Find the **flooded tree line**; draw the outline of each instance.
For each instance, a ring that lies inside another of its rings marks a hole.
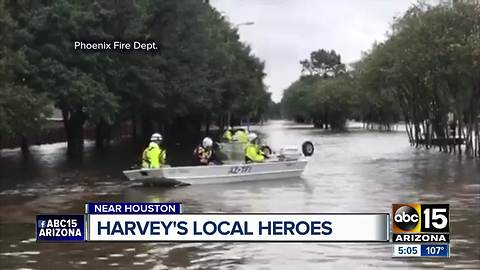
[[[404,121],[411,145],[428,148],[437,147],[440,151],[464,153],[480,158],[480,6],[474,1],[456,1],[452,4],[442,4],[434,6],[423,4],[415,4],[401,17],[395,20],[385,42],[375,44],[371,50],[363,55],[361,60],[353,64],[351,70],[345,70],[338,54],[334,51],[320,50],[312,53],[310,58],[301,62],[304,72],[300,78],[285,90],[282,102],[284,114],[299,121],[311,121],[318,127],[337,129],[344,129],[347,118],[364,122],[368,126],[379,126],[389,130],[395,122]]]
[[[47,1],[24,0],[20,1],[0,0],[0,111],[0,141],[20,137],[28,150],[27,135],[43,129],[54,107],[61,111],[69,154],[76,155],[83,151],[84,129],[87,125],[95,130],[97,146],[102,147],[111,140],[111,128],[126,122],[130,123],[132,137],[146,138],[154,131],[163,131],[167,140],[187,134],[191,136],[200,132],[201,127],[215,124],[221,127],[236,120],[260,118],[268,108],[270,97],[263,83],[264,63],[253,55],[250,48],[239,41],[238,30],[206,1],[193,0],[143,1],[69,1],[65,0]],[[74,42],[88,42],[120,41],[129,42],[154,42],[159,46],[158,50],[148,52],[130,51],[90,51],[74,50]]]

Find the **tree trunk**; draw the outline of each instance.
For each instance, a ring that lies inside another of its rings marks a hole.
[[[107,147],[110,145],[112,138],[111,134],[112,126],[109,124],[105,122],[105,143]],[[122,136],[122,131],[120,128],[120,135],[118,136]],[[121,124],[120,127],[121,129]]]
[[[224,116],[223,114],[219,114],[221,115],[217,116],[217,121],[218,131],[220,135],[221,137],[221,135],[225,129],[224,120]]]
[[[408,135],[410,145],[414,144],[413,143],[413,139],[410,123],[406,122],[405,124],[405,128],[407,133],[407,137]]]
[[[467,119],[466,128],[465,145],[465,151],[467,155],[472,157],[474,156],[473,147],[473,123],[472,119],[471,114],[467,114],[469,115],[465,115],[465,119]]]
[[[65,109],[62,109],[63,120],[63,124],[65,128],[65,131],[67,139],[67,154],[70,156],[80,156],[83,152],[83,125],[85,122],[85,117],[80,109],[74,111],[70,111]]]
[[[205,122],[206,128],[205,132],[208,137],[210,134],[210,125],[211,117],[210,113],[207,113],[206,116]]]
[[[232,126],[231,119],[231,113],[230,110],[227,114],[227,124],[228,126]]]
[[[425,145],[426,149],[432,148],[431,147],[430,129],[430,124],[428,120],[427,120],[423,122],[423,126],[425,139]]]
[[[136,140],[138,135],[137,126],[138,120],[137,122],[137,117],[135,113],[132,113],[131,124],[131,136],[133,141],[135,141]]]
[[[142,125],[141,129],[142,135],[142,140],[147,141],[148,141],[153,132],[153,124],[151,116],[147,113],[143,113],[142,116]]]
[[[476,156],[479,157],[480,157],[480,130],[478,120],[476,120],[475,123],[475,129],[476,145]]]
[[[83,126],[85,122],[85,117],[80,108],[74,111],[62,110],[63,120],[66,133],[67,143],[67,154],[70,156],[79,156],[83,154],[84,144],[84,133]]]
[[[97,123],[95,129],[96,142],[96,146],[97,150],[101,150],[109,146],[111,139],[111,126],[105,121],[103,120],[99,122],[101,123]]]
[[[458,137],[459,143],[458,145],[459,155],[463,154],[462,153],[461,143],[462,137],[462,122],[463,121],[459,120],[458,127]]]
[[[101,123],[97,123],[95,127],[95,145],[98,151],[104,148],[104,134],[102,129],[102,125]]]
[[[29,153],[29,145],[27,137],[23,134],[19,135],[21,136],[21,148],[22,154],[24,154],[25,155]]]
[[[419,134],[420,130],[419,125],[417,122],[414,124],[415,134],[415,147],[418,147],[419,145]]]

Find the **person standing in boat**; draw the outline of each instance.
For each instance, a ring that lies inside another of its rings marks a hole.
[[[232,128],[230,125],[226,130],[223,135],[223,138],[225,142],[231,143],[233,138],[232,132]]]
[[[217,157],[214,150],[213,149],[213,141],[210,137],[206,137],[202,140],[202,144],[196,147],[193,152],[193,164],[196,165],[207,165],[222,164],[222,163]]]
[[[248,134],[246,130],[247,129],[240,128],[242,129],[237,130],[233,136],[233,140],[235,140],[241,143],[246,144],[247,144],[249,140],[248,139]]]
[[[150,142],[147,148],[143,151],[142,158],[142,168],[159,168],[165,164],[166,158],[166,150],[161,146],[163,139],[162,135],[158,133],[154,133],[151,137]]]
[[[260,163],[264,161],[267,156],[260,148],[258,144],[258,136],[254,133],[249,133],[248,136],[248,143],[245,147],[245,162],[248,163]]]

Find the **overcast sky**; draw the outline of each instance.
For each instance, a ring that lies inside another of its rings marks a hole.
[[[361,58],[361,52],[369,50],[375,41],[384,41],[386,33],[389,29],[394,17],[399,17],[416,1],[411,0],[271,0],[211,0],[210,2],[218,11],[223,12],[230,22],[234,25],[246,22],[254,22],[254,24],[239,26],[240,38],[252,47],[254,53],[265,62],[266,66],[265,70],[267,74],[265,81],[274,101],[280,101],[284,89],[299,77],[301,69],[299,61],[309,57],[310,52],[321,48],[335,50],[341,54],[343,63],[351,63]]]

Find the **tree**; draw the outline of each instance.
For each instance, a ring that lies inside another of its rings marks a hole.
[[[390,57],[389,48],[384,44],[375,44],[371,53],[364,55],[363,59],[355,64],[352,73],[355,87],[354,110],[353,118],[363,122],[370,126],[374,123],[382,126],[389,131],[391,123],[396,123],[402,119],[401,114],[401,102],[393,88],[389,84],[388,76],[390,76],[389,71],[385,67],[391,64],[394,60]]]
[[[89,54],[73,50],[73,41],[88,37],[92,39],[102,36],[98,33],[102,33],[98,18],[94,16],[95,5],[89,5],[85,3],[65,1],[56,1],[50,4],[43,5],[25,11],[20,17],[30,17],[24,22],[25,26],[17,31],[27,33],[24,40],[17,39],[13,47],[19,48],[24,51],[30,65],[24,82],[41,95],[46,95],[62,112],[68,145],[68,153],[74,155],[81,154],[83,147],[83,126],[87,120],[113,119],[118,107],[118,99],[106,86],[102,63],[109,61],[107,56],[96,53]]]
[[[315,127],[326,128],[341,130],[345,128],[346,119],[352,110],[353,98],[350,75],[346,73],[345,66],[341,61],[341,57],[334,50],[330,51],[321,49],[311,53],[310,58],[300,62],[303,67],[303,75],[295,82],[286,89],[281,103],[287,116],[303,122],[313,122]],[[308,71],[306,75],[304,71]]]
[[[266,113],[270,96],[263,83],[264,63],[251,53],[251,49],[238,40],[238,34],[222,16],[206,2],[194,0],[142,1],[127,0],[121,1],[92,0],[88,1],[5,1],[5,14],[19,19],[8,31],[13,34],[6,53],[19,52],[25,59],[21,81],[35,96],[48,98],[53,105],[62,111],[68,146],[68,154],[79,155],[83,150],[84,126],[96,126],[98,147],[108,141],[110,126],[128,121],[132,122],[132,134],[137,136],[137,126],[141,127],[143,137],[147,138],[153,131],[163,131],[168,142],[170,138],[181,139],[187,137],[178,135],[188,134],[192,137],[199,133],[202,123],[207,127],[215,121],[223,126],[225,114],[234,115],[234,119],[259,119]],[[73,41],[103,41],[110,42],[115,40],[132,41],[155,41],[161,48],[153,53],[105,51],[82,51],[73,49]]]
[[[417,146],[424,145],[428,148],[436,144],[443,151],[455,151],[456,144],[460,153],[464,141],[466,151],[471,155],[478,155],[478,118],[480,102],[478,54],[480,30],[480,8],[477,4],[456,2],[453,6],[443,4],[436,6],[421,4],[413,6],[393,24],[392,32],[387,41],[374,47],[372,51],[363,58],[356,68],[356,74],[359,90],[370,108],[383,107],[388,110],[382,112],[383,116],[394,115],[399,107],[407,124],[407,130],[411,142]],[[373,117],[372,121],[381,122],[395,120],[389,117]],[[452,115],[454,119],[449,119],[448,115]]]
[[[341,73],[345,73],[345,65],[341,63],[341,59],[340,55],[333,50],[329,51],[322,49],[310,53],[310,59],[305,59],[299,62],[302,66],[302,73],[306,73],[308,75],[317,75],[321,77],[327,78],[334,77]]]
[[[0,137],[6,138],[10,137],[19,136],[22,138],[22,152],[28,152],[28,143],[25,134],[39,129],[41,125],[50,112],[49,107],[49,100],[43,95],[36,95],[33,90],[26,85],[25,79],[29,65],[23,52],[21,51],[15,51],[11,49],[14,38],[13,32],[18,23],[10,16],[5,1],[0,1],[0,35],[2,38],[0,45]]]

